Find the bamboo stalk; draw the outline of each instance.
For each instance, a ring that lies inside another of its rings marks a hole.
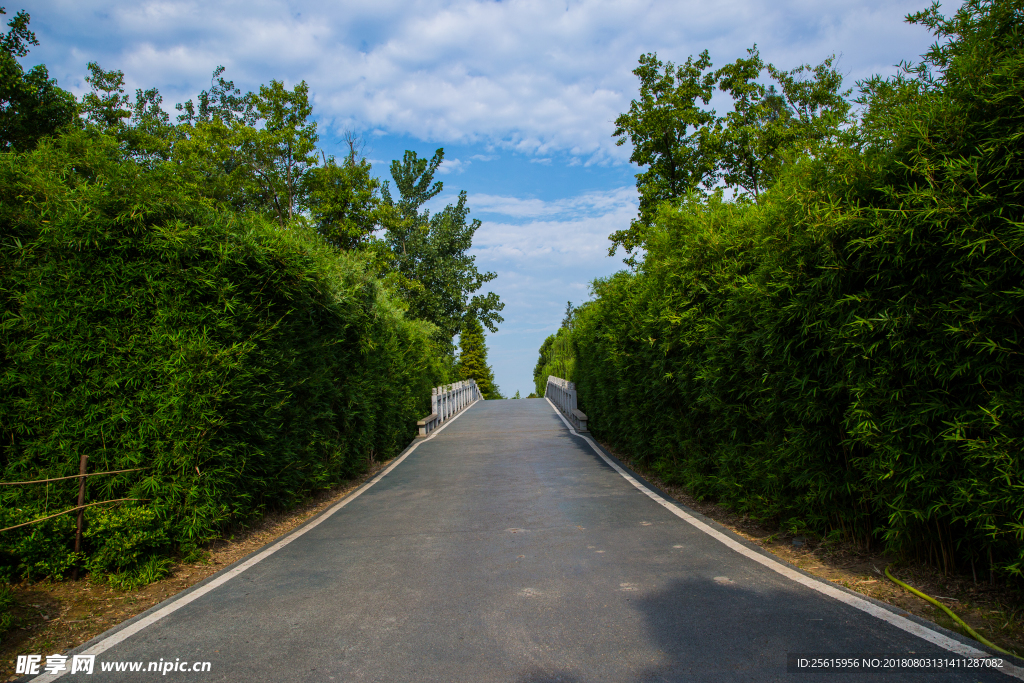
[[[949,576],[949,567],[947,559],[947,554],[944,540],[941,531],[941,526],[938,518],[935,518],[935,522],[939,545],[939,549],[941,553],[942,564],[945,576]]]

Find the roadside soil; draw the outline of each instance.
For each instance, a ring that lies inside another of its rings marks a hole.
[[[681,487],[666,484],[641,464],[602,443],[604,449],[656,487],[684,505],[706,516],[778,557],[810,574],[896,607],[958,633],[971,637],[941,610],[884,577],[884,569],[891,564],[890,572],[898,579],[942,603],[986,639],[1019,657],[1024,658],[1024,594],[1001,583],[990,584],[987,576],[957,575],[947,576],[938,568],[925,564],[897,560],[887,554],[846,542],[830,543],[806,534],[794,536],[710,502],[697,500]]]
[[[174,565],[168,577],[134,591],[121,591],[104,584],[94,584],[87,578],[71,581],[15,584],[17,626],[1,637],[0,648],[0,681],[13,681],[16,655],[64,653],[187,588],[284,535],[341,500],[387,466],[387,462],[375,464],[365,475],[322,493],[291,511],[268,514],[259,524],[239,535],[210,544],[205,561]],[[712,503],[696,500],[680,487],[667,485],[639,464],[602,444],[606,450],[669,496],[712,519],[804,571],[899,608],[960,633],[961,629],[940,610],[889,581],[881,573],[894,560],[880,552],[868,551],[848,543],[827,543],[809,536],[794,537]],[[900,562],[891,570],[896,577],[944,603],[979,633],[1006,650],[1024,657],[1024,596],[1000,584],[991,585],[982,577],[948,576],[928,565]]]
[[[285,512],[270,513],[250,529],[210,544],[206,549],[206,558],[201,562],[174,565],[168,577],[133,591],[122,591],[105,584],[95,584],[87,577],[74,581],[23,583],[13,585],[16,602],[14,613],[18,621],[16,626],[0,637],[0,681],[15,681],[22,677],[14,674],[17,655],[66,653],[114,626],[141,613],[288,533],[312,517],[327,509],[364,484],[388,465],[389,461],[376,463],[362,476],[316,495],[298,507]]]

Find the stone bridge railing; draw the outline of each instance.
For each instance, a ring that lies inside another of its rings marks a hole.
[[[417,422],[418,436],[423,437],[483,397],[473,378],[452,384],[442,385],[432,389],[431,402],[431,414]]]
[[[587,416],[577,408],[577,395],[575,383],[553,376],[548,375],[545,395],[571,423],[578,432],[587,432]]]

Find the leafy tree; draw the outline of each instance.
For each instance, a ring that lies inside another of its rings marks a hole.
[[[636,176],[640,199],[640,213],[629,229],[616,232],[611,237],[613,244],[611,255],[620,244],[630,251],[642,245],[643,228],[649,225],[660,202],[714,186],[718,179],[714,135],[716,116],[714,110],[703,109],[697,102],[709,103],[714,91],[715,80],[709,55],[706,49],[695,61],[691,55],[683,65],[663,64],[654,52],[640,56],[639,65],[633,72],[640,79],[640,100],[632,100],[629,112],[616,117],[614,136],[618,137],[616,144],[621,146],[629,141],[634,148],[629,161],[648,168]]]
[[[178,117],[185,124],[189,142],[180,146],[179,158],[198,173],[197,181],[212,180],[216,200],[230,202],[236,209],[261,211],[284,228],[299,212],[300,190],[304,184],[304,175],[318,163],[316,122],[310,119],[312,110],[308,97],[308,85],[303,81],[290,91],[275,79],[258,91],[239,98],[233,84],[221,78],[212,90],[201,94],[198,114],[190,101],[180,108],[185,113]],[[223,69],[219,66],[213,75],[218,78]]]
[[[612,233],[610,255],[619,245],[631,252],[643,245],[660,203],[693,194],[701,198],[729,187],[740,197],[751,197],[756,201],[777,179],[784,163],[798,153],[813,152],[816,143],[836,134],[850,109],[841,91],[842,77],[833,67],[834,56],[815,67],[804,65],[786,72],[762,61],[755,44],[745,57],[714,71],[706,49],[695,61],[691,55],[683,65],[663,64],[654,53],[642,55],[635,73],[640,81],[640,98],[631,102],[630,111],[615,119],[617,144],[632,143],[631,161],[648,169],[636,175],[640,199],[639,214],[629,228]],[[716,89],[732,96],[733,109],[724,116],[700,106],[709,104]],[[764,71],[779,85],[760,83]]]
[[[260,88],[260,92],[242,95],[233,83],[222,78],[223,66],[213,71],[211,90],[200,92],[198,108],[191,100],[178,106],[181,138],[175,145],[173,158],[196,193],[217,203],[230,206],[236,210],[263,214],[284,228],[298,213],[305,173],[316,164],[316,123],[309,120],[311,112],[305,81],[289,91],[278,80]]]
[[[7,24],[10,30],[0,37],[0,151],[23,151],[33,148],[40,139],[74,123],[77,112],[77,104],[72,94],[58,87],[55,80],[50,79],[45,65],[37,65],[26,73],[16,58],[28,55],[28,45],[39,45],[34,33],[29,29],[30,15],[21,9]],[[0,15],[6,14],[5,8],[0,7]]]
[[[252,93],[242,94],[240,89],[236,88],[233,81],[227,81],[222,77],[226,67],[219,65],[212,74],[210,90],[202,90],[197,98],[198,105],[191,100],[174,105],[177,110],[183,113],[178,116],[179,122],[192,126],[217,120],[225,124],[235,121],[247,125],[254,125],[257,120]]]
[[[487,350],[483,328],[476,316],[470,315],[465,319],[460,336],[460,353],[457,369],[461,379],[475,379],[483,397],[487,400],[504,398],[495,384],[492,370],[487,363]]]
[[[317,163],[316,146],[318,139],[315,121],[308,120],[313,110],[308,100],[308,87],[304,80],[289,92],[282,83],[273,79],[269,86],[261,86],[259,94],[252,97],[254,108],[263,125],[262,129],[236,126],[241,132],[241,152],[273,213],[282,227],[293,218],[297,205],[302,175]]]
[[[271,218],[283,227],[297,220],[306,221],[332,245],[343,250],[366,247],[370,237],[377,228],[380,182],[371,176],[371,165],[364,159],[356,159],[355,138],[351,138],[350,153],[342,164],[316,148],[318,136],[305,81],[288,91],[278,80],[254,93],[244,93],[223,77],[224,67],[219,65],[213,72],[210,89],[200,92],[197,103],[192,101],[176,105],[180,130],[173,157],[195,193],[240,211],[258,212]]]
[[[123,71],[118,70],[106,71],[97,63],[91,62],[87,65],[90,73],[84,80],[91,85],[91,91],[82,96],[79,109],[84,118],[84,126],[94,134],[107,134],[119,140],[123,151],[137,162],[151,166],[170,160],[173,145],[180,133],[171,122],[170,117],[162,108],[162,97],[156,88],[145,90],[137,89],[134,104],[125,92]]]
[[[443,158],[443,149],[438,149],[430,160],[419,158],[415,152],[407,150],[402,161],[392,161],[391,173],[400,196],[395,201],[386,182],[382,189],[381,219],[386,233],[377,246],[388,269],[395,277],[397,287],[408,304],[410,316],[432,322],[439,330],[439,340],[452,348],[452,340],[461,330],[462,321],[473,317],[494,333],[503,319],[498,313],[504,306],[495,293],[476,294],[483,285],[497,277],[493,272],[480,273],[475,266],[475,257],[467,254],[480,221],[467,222],[466,192],[460,193],[458,201],[432,216],[421,205],[441,192],[443,184],[432,179]]]
[[[366,247],[374,231],[378,228],[377,221],[380,204],[380,181],[371,175],[371,165],[364,158],[356,162],[354,150],[342,165],[337,164],[333,156],[324,156],[322,165],[312,167],[303,175],[301,180],[299,205],[308,215],[316,231],[330,243],[341,249],[356,249]]]
[[[132,115],[130,100],[124,90],[124,74],[121,70],[105,71],[95,62],[91,62],[87,65],[91,74],[84,79],[92,88],[91,92],[85,94],[82,99],[81,108],[87,124],[105,132],[115,134],[127,126],[126,122]]]
[[[721,177],[727,187],[739,189],[741,195],[753,196],[756,202],[765,189],[777,182],[783,164],[793,152],[812,151],[814,143],[830,136],[846,118],[849,106],[841,91],[842,77],[833,67],[834,55],[812,69],[808,64],[789,71],[782,71],[769,64],[764,64],[755,45],[748,52],[748,57],[739,59],[714,73],[719,89],[733,96],[733,110],[724,116],[718,137]],[[765,69],[780,86],[762,84],[756,80]],[[814,75],[809,79],[797,78],[806,71]]]

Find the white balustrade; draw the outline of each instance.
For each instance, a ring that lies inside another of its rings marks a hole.
[[[564,379],[548,375],[545,395],[571,423],[578,432],[588,432],[587,425],[587,416],[577,408],[577,393],[575,384]]]
[[[423,437],[483,397],[474,379],[470,379],[433,388],[431,396],[431,414],[417,422],[418,436]]]

